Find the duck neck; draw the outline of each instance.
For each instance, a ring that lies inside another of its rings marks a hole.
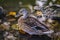
[[[27,13],[23,14],[22,18],[23,17],[25,20],[28,16]]]

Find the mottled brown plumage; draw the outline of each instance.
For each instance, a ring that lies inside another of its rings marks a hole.
[[[32,17],[28,17],[25,19],[24,20],[21,16],[18,21],[19,29],[24,31],[31,35],[33,34],[38,35],[42,33],[43,29],[42,31],[39,31],[32,28],[34,26],[41,27],[42,25],[45,26],[45,25],[41,23],[36,19]],[[48,31],[46,30],[44,30],[44,31]]]

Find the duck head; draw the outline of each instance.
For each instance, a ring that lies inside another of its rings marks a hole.
[[[28,11],[24,8],[23,7],[20,11],[20,13],[22,16],[22,18],[26,19],[28,16]]]

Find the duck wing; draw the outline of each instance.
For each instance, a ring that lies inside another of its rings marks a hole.
[[[27,33],[31,35],[38,35],[42,32],[37,31],[39,30],[44,31],[49,29],[45,26],[47,25],[42,24],[41,22],[36,19],[32,17],[28,17],[27,19],[19,18],[18,23],[20,31],[21,30],[22,30]]]

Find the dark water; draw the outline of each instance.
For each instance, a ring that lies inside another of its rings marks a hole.
[[[27,35],[20,35],[21,37],[19,38],[21,38],[25,40],[25,39],[28,40],[52,40],[52,38],[51,38],[46,35],[38,36],[39,35],[34,35],[30,37]]]
[[[45,35],[41,35],[43,36],[33,36],[30,38],[28,39],[31,40],[51,40],[51,38]]]
[[[36,35],[31,36],[27,34],[22,35],[24,34],[20,34],[18,35],[19,39],[20,40],[51,40],[51,38],[46,35],[45,35],[40,36]],[[4,40],[4,35],[3,37],[4,31],[0,30],[0,40]],[[15,32],[14,31],[14,33],[15,33]]]

